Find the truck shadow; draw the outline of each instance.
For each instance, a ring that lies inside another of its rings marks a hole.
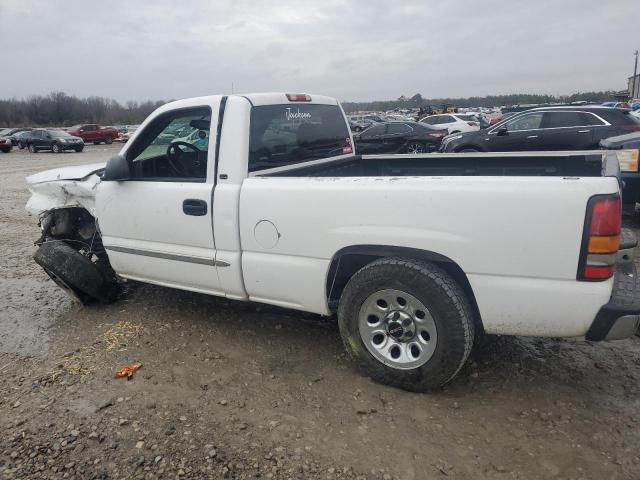
[[[262,304],[238,302],[221,298],[138,283],[130,282],[122,294],[117,305],[129,304],[151,311],[176,312],[169,315],[184,323],[184,327],[215,331],[219,339],[226,337],[226,343],[236,343],[240,349],[250,348],[237,338],[237,334],[251,336],[258,344],[263,339],[267,349],[263,356],[274,361],[271,367],[279,372],[299,372],[309,376],[330,374],[330,369],[338,367],[343,370],[348,361],[338,332],[337,319]],[[473,392],[492,393],[540,388],[549,390],[592,391],[599,392],[613,383],[628,385],[631,378],[636,386],[640,377],[637,367],[640,363],[640,339],[600,343],[572,341],[561,339],[504,337],[483,335],[476,343],[468,361],[455,379],[440,392],[432,392],[436,395],[463,396]],[[290,352],[305,351],[311,360],[299,365],[278,355],[284,349]],[[352,364],[347,370],[353,376],[359,375]],[[633,393],[636,387],[624,388]]]

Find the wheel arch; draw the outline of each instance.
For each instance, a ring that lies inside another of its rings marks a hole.
[[[326,299],[330,311],[336,312],[338,303],[343,291],[351,277],[360,269],[366,265],[378,259],[388,257],[400,257],[410,259],[426,261],[436,264],[445,271],[450,274],[468,296],[478,322],[477,328],[483,329],[481,316],[473,290],[467,276],[459,265],[449,257],[432,251],[407,247],[384,245],[377,245],[363,244],[345,247],[335,253],[330,262],[326,282]]]

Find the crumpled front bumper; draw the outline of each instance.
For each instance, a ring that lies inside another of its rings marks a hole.
[[[635,264],[633,262],[633,248],[624,249],[627,258],[618,257],[617,269],[614,281],[614,285],[610,301],[601,308],[586,335],[586,339],[592,341],[625,339],[632,336],[637,332],[640,324],[640,281]]]

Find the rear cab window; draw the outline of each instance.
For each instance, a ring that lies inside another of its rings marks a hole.
[[[340,107],[336,105],[312,104],[295,104],[252,106],[250,118],[250,138],[248,170],[253,172],[353,153],[349,130]]]

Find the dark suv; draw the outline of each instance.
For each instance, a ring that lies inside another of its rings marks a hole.
[[[50,150],[55,153],[61,153],[66,150],[74,150],[80,153],[84,147],[84,142],[81,138],[73,136],[63,130],[49,129],[34,129],[26,139],[27,146],[30,152],[35,153],[40,150]]]
[[[450,135],[443,140],[441,151],[448,152],[528,151],[543,150],[586,150],[599,148],[599,142],[604,138],[640,130],[640,122],[626,110],[599,106],[586,106],[582,107],[569,106],[536,108],[519,113],[487,129],[474,132]]]

